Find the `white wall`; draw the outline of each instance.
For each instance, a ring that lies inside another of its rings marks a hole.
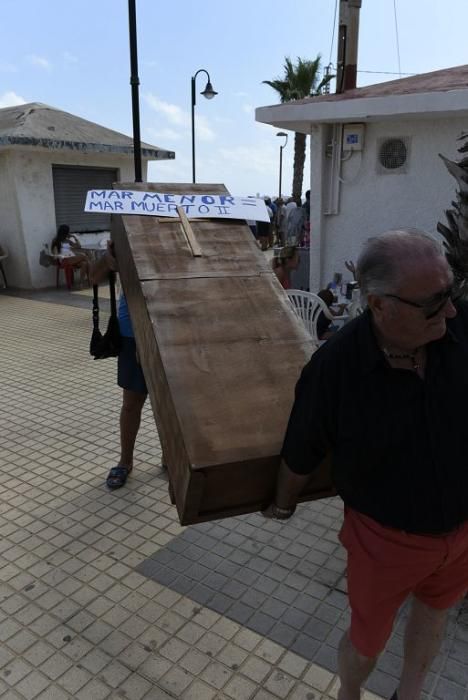
[[[24,288],[39,288],[55,285],[55,267],[46,268],[39,266],[39,257],[40,251],[45,243],[50,244],[56,232],[55,210],[52,171],[52,165],[70,165],[115,168],[119,173],[120,181],[134,181],[134,171],[133,158],[124,155],[102,154],[67,153],[62,151],[42,151],[34,149],[11,149],[0,156],[0,201],[2,205],[2,224],[0,230],[0,243],[3,238],[9,248],[10,256],[8,260],[7,274],[9,285]],[[147,162],[143,162],[144,177],[146,177]]]
[[[14,178],[12,172],[12,160],[10,152],[2,152],[0,156],[0,209],[1,213],[0,224],[0,244],[7,248],[9,256],[3,263],[8,282],[13,285],[13,279],[18,286],[28,287],[30,281],[28,268],[25,264],[26,255],[16,194],[14,186]]]
[[[325,166],[321,170],[322,184],[321,211],[314,212],[317,221],[312,221],[312,235],[311,258],[314,254],[314,233],[321,238],[321,274],[313,279],[311,291],[326,284],[332,278],[334,271],[343,272],[344,279],[351,277],[344,265],[344,261],[357,258],[364,240],[371,236],[392,228],[409,227],[420,228],[430,233],[436,233],[437,221],[445,221],[444,212],[455,198],[456,184],[439,157],[438,152],[452,159],[459,159],[457,137],[468,128],[468,121],[461,118],[445,118],[438,120],[420,119],[403,122],[391,121],[366,124],[363,155],[357,152],[341,166],[339,213],[335,215],[324,215],[328,203],[330,158],[325,158]],[[407,173],[377,174],[378,139],[392,137],[411,137]],[[321,154],[315,152],[312,143],[312,167],[311,171],[312,187],[319,176],[317,163]],[[322,133],[328,134],[327,127],[322,126]],[[322,144],[320,139],[315,146]]]

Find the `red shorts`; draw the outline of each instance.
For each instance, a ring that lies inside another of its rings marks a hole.
[[[411,593],[419,600],[430,607],[443,610],[451,607],[468,591],[468,522],[447,536],[428,536],[409,534],[402,531],[382,526],[374,520],[349,508],[345,508],[345,518],[339,538],[348,553],[347,579],[351,616],[350,638],[353,645],[363,656],[376,657],[383,649],[391,633],[395,617],[401,605]]]

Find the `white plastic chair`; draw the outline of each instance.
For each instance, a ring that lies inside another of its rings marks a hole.
[[[297,316],[302,320],[314,343],[320,344],[321,342],[317,334],[317,323],[319,315],[323,311],[326,317],[332,320],[335,318],[330,312],[324,301],[314,293],[307,292],[300,290],[291,289],[286,291],[288,297]]]

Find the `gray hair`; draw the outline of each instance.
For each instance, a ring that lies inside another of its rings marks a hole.
[[[405,264],[409,261],[413,262],[444,256],[441,245],[433,238],[421,230],[407,228],[409,229],[391,230],[367,240],[357,262],[356,276],[361,292],[361,302],[365,307],[369,294],[382,295],[396,291],[404,273]]]

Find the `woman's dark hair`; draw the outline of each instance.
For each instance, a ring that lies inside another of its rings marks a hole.
[[[70,232],[70,228],[67,224],[63,224],[58,227],[57,233],[54,239],[53,239],[51,247],[56,248],[58,253],[61,253],[62,244],[68,236]]]
[[[329,289],[321,289],[317,294],[317,296],[321,298],[325,303],[328,306],[332,305],[334,301],[334,296],[333,292]]]

